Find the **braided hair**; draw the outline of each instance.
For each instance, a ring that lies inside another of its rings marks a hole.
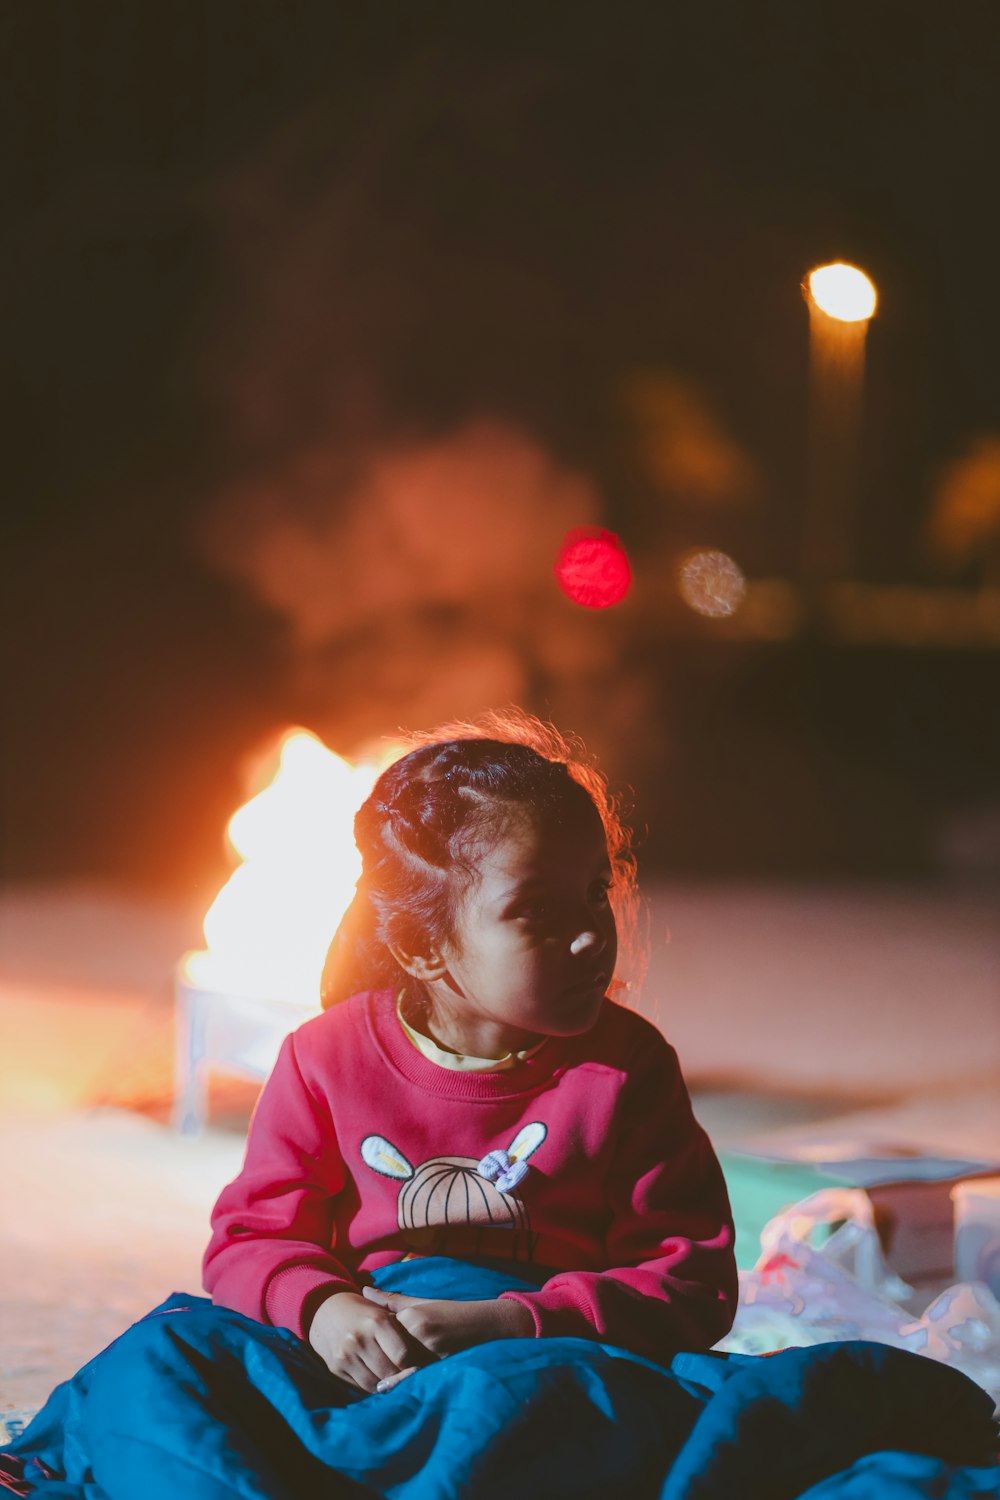
[[[414,739],[414,748],[384,770],[355,818],[354,830],[363,865],[355,896],[334,936],[324,969],[321,991],[324,1008],[363,990],[391,988],[419,1001],[423,988],[395,961],[389,945],[411,946],[421,936],[438,945],[451,936],[457,904],[475,875],[474,852],[498,837],[518,807],[566,822],[596,810],[604,827],[613,874],[611,899],[625,945],[635,930],[635,863],[626,829],[604,778],[578,744],[520,709],[488,714],[473,722],[454,723]]]

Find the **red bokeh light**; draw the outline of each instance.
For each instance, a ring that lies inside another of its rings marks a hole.
[[[554,569],[559,586],[571,601],[586,608],[603,609],[619,603],[627,594],[631,585],[632,575],[628,557],[618,537],[606,530],[594,527],[578,527],[566,535],[558,554]]]

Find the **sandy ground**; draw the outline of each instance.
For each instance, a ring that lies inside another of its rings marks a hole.
[[[51,1388],[113,1339],[123,1328],[174,1290],[200,1291],[199,1265],[211,1205],[219,1189],[238,1169],[242,1147],[240,1135],[215,1132],[197,1142],[181,1141],[159,1123],[125,1110],[94,1110],[36,1119],[29,1128],[9,1115],[0,1122],[5,1181],[0,1318],[0,1410],[41,1405]]]
[[[75,888],[0,892],[0,1153],[4,1177],[0,1232],[0,1412],[33,1407],[132,1320],[173,1290],[197,1291],[209,1209],[218,1190],[238,1169],[252,1087],[221,1081],[213,1093],[212,1127],[196,1139],[181,1139],[168,1127],[173,1061],[172,972],[179,954],[199,940],[194,914],[97,888]],[[1000,900],[995,890],[661,888],[651,893],[652,961],[641,1004],[677,1045],[695,1091],[697,1110],[719,1145],[842,1134],[949,1152],[1000,1156]]]

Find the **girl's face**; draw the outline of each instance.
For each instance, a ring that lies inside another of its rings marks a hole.
[[[514,815],[499,838],[475,859],[476,874],[458,908],[453,936],[441,951],[448,968],[444,979],[427,986],[437,1011],[442,1008],[452,1030],[459,1029],[464,1039],[493,1045],[473,1055],[494,1056],[529,1045],[540,1036],[568,1036],[583,1033],[595,1024],[615,967],[617,949],[616,925],[609,901],[612,874],[603,827],[596,810],[582,809],[569,825]],[[473,1044],[456,1049],[474,1053]]]

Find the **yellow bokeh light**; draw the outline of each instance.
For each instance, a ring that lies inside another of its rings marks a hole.
[[[829,316],[843,322],[861,322],[870,319],[877,305],[877,297],[874,285],[868,276],[858,268],[846,263],[838,262],[814,269],[807,277],[808,292],[816,306]]]

